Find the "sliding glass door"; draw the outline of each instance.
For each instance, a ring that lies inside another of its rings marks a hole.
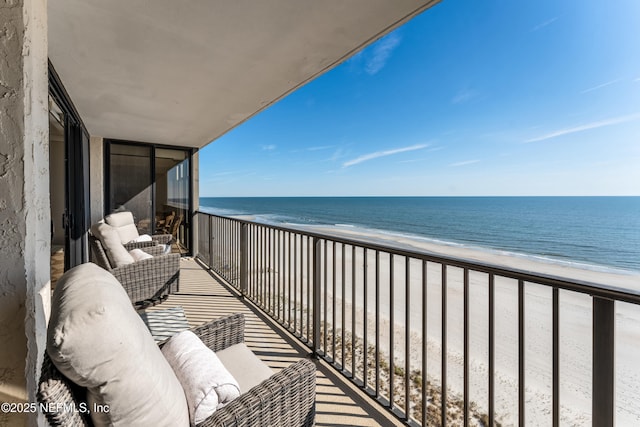
[[[189,231],[191,202],[191,167],[190,163],[191,151],[187,149],[108,140],[105,144],[106,172],[106,192],[105,215],[112,212],[125,210],[132,211],[139,234],[173,234],[175,243],[174,248],[182,253],[188,253],[190,249],[190,235]]]

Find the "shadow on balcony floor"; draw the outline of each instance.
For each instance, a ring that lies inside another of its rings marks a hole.
[[[181,265],[180,292],[172,295],[162,304],[148,309],[150,311],[178,306],[182,306],[191,325],[195,326],[215,318],[239,312],[244,313],[246,321],[245,341],[254,353],[276,372],[308,354],[309,350],[301,345],[286,331],[249,303],[244,302],[238,295],[213,277],[192,259],[182,258]],[[316,426],[399,426],[404,425],[391,416],[359,390],[343,379],[323,362],[319,361],[317,365],[317,413]]]

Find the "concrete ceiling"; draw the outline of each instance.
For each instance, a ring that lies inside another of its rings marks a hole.
[[[53,0],[48,2],[49,30],[49,56],[91,135],[120,139],[196,147],[202,147],[316,77],[328,70],[438,1],[434,0],[216,0],[194,0],[186,2],[171,0]]]

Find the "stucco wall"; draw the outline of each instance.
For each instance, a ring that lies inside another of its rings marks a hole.
[[[0,401],[34,401],[39,367],[44,349],[47,319],[50,301],[49,280],[50,221],[48,189],[48,105],[46,0],[0,0],[0,343]],[[36,416],[26,418],[20,415],[0,413],[0,425],[36,425]]]

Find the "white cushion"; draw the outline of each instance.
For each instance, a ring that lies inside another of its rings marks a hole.
[[[215,353],[224,365],[238,382],[240,386],[241,393],[245,393],[255,386],[259,384],[273,375],[273,371],[261,360],[243,343],[238,343]]]
[[[192,424],[197,424],[205,420],[218,409],[240,395],[240,388],[237,382],[224,366],[215,353],[211,350],[191,331],[184,331],[175,335],[166,342],[162,349],[164,355],[176,374],[184,390],[189,408],[190,417]]]
[[[69,270],[58,282],[53,296],[51,317],[47,333],[47,351],[56,367],[73,382],[88,389],[87,399],[90,409],[95,404],[108,405],[109,412],[91,412],[92,421],[97,426],[157,426],[189,426],[188,408],[182,387],[139,315],[135,311],[124,289],[110,273],[92,263],[87,263]]]
[[[147,234],[144,234],[130,241],[129,243],[140,242],[150,242],[153,240],[151,236]]]
[[[93,236],[100,240],[112,267],[118,267],[132,263],[135,261],[123,245],[116,229],[105,223],[97,223],[92,225],[90,231]]]
[[[143,251],[142,249],[137,248],[129,251],[129,253],[133,258],[136,262],[141,261],[147,259],[153,258],[153,256],[152,255],[148,253]]]
[[[121,243],[128,243],[138,238],[139,234],[135,224],[133,214],[128,211],[113,213],[105,217],[105,222],[115,228],[120,236]]]

